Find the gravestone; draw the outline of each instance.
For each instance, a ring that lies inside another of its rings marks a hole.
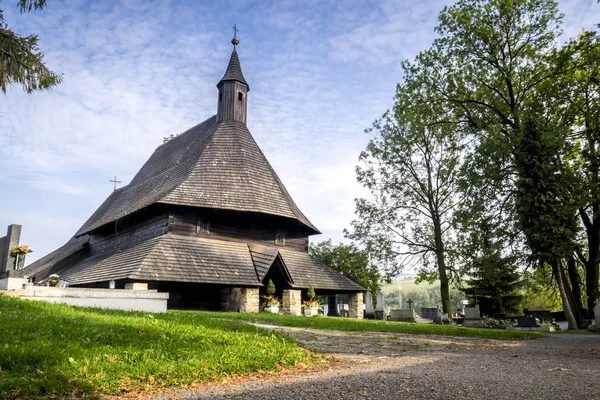
[[[463,326],[470,327],[483,327],[483,321],[480,314],[479,305],[475,305],[474,307],[464,307],[465,312],[465,316]]]
[[[377,298],[375,317],[375,319],[381,320],[385,319],[384,307],[383,302],[383,295],[381,291],[379,291],[378,290],[376,300]]]
[[[364,296],[365,306],[364,317],[367,319],[373,319],[375,318],[375,314],[373,310],[373,306],[372,297],[370,293],[371,292],[366,292]]]
[[[414,310],[412,309],[392,309],[394,310],[390,310],[390,320],[394,321],[409,322],[416,322]]]
[[[539,327],[538,323],[537,325],[536,317],[530,316],[525,316],[523,317],[517,317],[517,326],[520,327]]]
[[[13,224],[8,226],[6,236],[0,238],[0,290],[14,290],[22,288],[24,276],[22,267],[18,262],[19,257],[14,255],[12,252],[15,246],[19,245],[21,230],[21,225]]]
[[[538,319],[541,323],[546,322],[552,322],[552,314],[551,310],[532,310],[524,309],[523,312],[525,316],[530,316]]]
[[[424,318],[429,319],[436,323],[442,323],[441,316],[441,311],[436,307],[434,308],[421,308],[421,317]]]

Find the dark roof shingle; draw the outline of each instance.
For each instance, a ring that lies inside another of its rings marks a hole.
[[[113,251],[90,257],[72,267],[57,273],[63,278],[67,278],[72,285],[123,279],[137,280],[218,284],[252,286],[260,286],[254,268],[247,244],[169,234],[165,234],[123,248],[117,252]]]
[[[279,252],[292,279],[294,287],[299,288],[308,288],[311,284],[315,289],[349,291],[363,291],[367,290],[355,282],[316,259],[307,253],[284,249],[279,249]]]
[[[226,71],[223,77],[217,85],[218,88],[222,82],[227,81],[236,81],[242,83],[246,86],[248,91],[250,91],[250,88],[243,75],[238,55],[236,50],[234,49],[231,55],[229,63]]]
[[[144,165],[129,184],[112,193],[75,235],[81,235],[155,203],[159,203],[263,213],[295,219],[305,225],[311,233],[320,233],[298,208],[245,125],[238,121],[225,121],[217,123],[214,116],[159,147]]]

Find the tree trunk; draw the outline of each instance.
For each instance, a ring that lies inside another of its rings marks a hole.
[[[567,293],[565,287],[566,283],[564,277],[564,272],[561,267],[559,259],[554,259],[551,263],[553,274],[557,282],[557,285],[561,296],[563,311],[567,319],[568,325],[568,329],[577,329],[578,327],[577,322],[571,308]]]
[[[566,293],[569,300],[569,303],[578,327],[583,327],[586,325],[582,311],[581,294],[579,289],[579,302],[577,298],[576,291],[579,287],[577,284],[579,277],[576,272],[576,265],[574,259],[569,259],[567,263],[569,275],[569,280],[568,280],[563,268],[561,266],[562,279],[564,283]]]
[[[599,230],[600,226],[600,218],[597,217],[593,219],[593,224],[586,229],[588,241],[588,259],[586,265],[586,289],[588,310],[593,311],[597,299],[599,294],[599,265],[598,261],[600,248],[600,234]]]
[[[577,265],[576,260],[573,258],[568,260],[567,264],[568,266],[568,273],[572,291],[575,303],[581,312],[584,308],[582,298],[582,287],[581,278],[577,271]]]
[[[434,229],[436,252],[437,263],[440,282],[440,290],[443,313],[447,313],[449,318],[452,318],[452,313],[449,290],[449,282],[445,262],[445,251],[442,237],[440,219],[434,221]]]

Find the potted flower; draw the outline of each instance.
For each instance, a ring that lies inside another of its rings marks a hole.
[[[48,282],[49,286],[53,287],[57,287],[60,281],[59,276],[60,275],[53,274],[49,276]]]
[[[263,296],[264,301],[263,304],[263,309],[268,312],[273,313],[278,313],[279,309],[280,303],[278,299],[275,295],[276,292],[276,288],[272,280],[270,279],[267,286],[267,295]]]
[[[310,284],[307,293],[308,300],[303,302],[304,310],[304,316],[313,316],[318,315],[320,310],[322,310],[321,301],[316,295],[314,291],[314,287]]]
[[[15,257],[15,264],[14,269],[17,270],[24,268],[25,256],[33,251],[29,249],[27,245],[16,245],[11,251],[11,255]]]

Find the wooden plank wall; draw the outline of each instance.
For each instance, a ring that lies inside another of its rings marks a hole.
[[[237,120],[246,123],[247,113],[247,90],[246,86],[238,82],[225,82],[219,90],[220,92],[218,101],[217,122],[225,120]],[[238,100],[238,93],[241,92],[243,96],[242,102]]]
[[[282,220],[277,225],[268,220],[263,223],[254,219],[242,217],[238,215],[210,214],[192,210],[179,210],[171,212],[169,219],[169,233],[189,236],[204,237],[215,239],[248,243],[256,243],[272,247],[283,247],[275,245],[275,234],[278,230],[282,230],[286,233],[285,248],[298,251],[307,252],[309,242],[308,235]],[[209,232],[197,232],[197,222],[199,218],[209,221]]]
[[[151,217],[134,225],[128,227],[122,230],[117,228],[117,232],[113,231],[109,233],[94,233],[90,235],[89,243],[90,249],[92,255],[102,253],[108,251],[116,251],[119,247],[123,247],[129,245],[154,237],[168,233],[168,214],[163,214],[157,216]]]

